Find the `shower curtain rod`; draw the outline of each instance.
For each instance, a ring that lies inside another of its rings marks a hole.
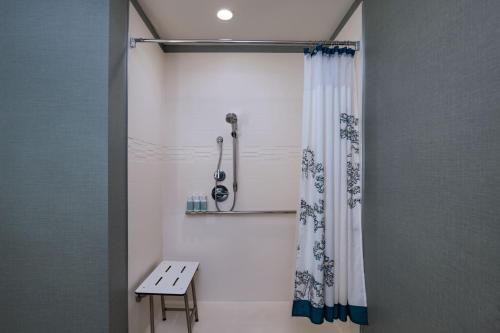
[[[130,47],[135,48],[137,43],[156,43],[168,46],[178,46],[182,45],[195,46],[211,46],[218,45],[263,46],[304,46],[304,47],[317,45],[318,44],[322,44],[334,46],[351,46],[355,48],[355,50],[359,50],[360,46],[360,41],[339,41],[321,40],[309,41],[287,40],[244,40],[222,39],[159,39],[137,38],[130,38]]]

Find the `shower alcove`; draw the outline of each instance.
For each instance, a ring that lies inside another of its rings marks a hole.
[[[165,52],[156,44],[140,43],[128,53],[128,113],[129,254],[129,332],[149,333],[149,310],[147,302],[136,303],[134,292],[138,285],[161,260],[183,260],[201,262],[196,282],[200,321],[193,325],[193,333],[252,332],[292,333],[317,332],[358,332],[358,325],[337,321],[333,324],[313,325],[305,318],[291,318],[291,308],[296,240],[295,214],[186,214],[186,198],[193,193],[203,193],[209,196],[209,211],[216,210],[209,194],[214,185],[213,175],[218,157],[216,138],[222,135],[225,141],[222,164],[227,174],[224,184],[231,189],[231,129],[223,119],[228,112],[238,114],[239,143],[238,162],[238,199],[235,210],[293,211],[297,209],[299,177],[303,78],[303,53],[239,52]],[[156,310],[156,332],[187,332],[184,313],[168,313],[167,321],[162,322],[159,306]],[[154,38],[135,7],[130,6],[130,37]],[[348,40],[361,40],[361,11],[359,7],[338,37]],[[222,210],[228,210],[231,199],[221,204]]]

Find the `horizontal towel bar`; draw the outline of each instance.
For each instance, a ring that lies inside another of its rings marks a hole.
[[[235,215],[268,214],[294,214],[298,213],[294,210],[263,210],[261,211],[186,211],[185,214],[188,215],[228,215],[232,214]]]

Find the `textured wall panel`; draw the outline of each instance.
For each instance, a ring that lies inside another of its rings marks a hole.
[[[370,324],[364,331],[369,333],[476,332],[500,332],[500,206],[498,201],[500,190],[500,63],[498,55],[500,50],[500,1],[449,0],[445,1],[366,0],[364,5],[366,72],[365,118],[366,166],[364,228],[366,273]]]
[[[6,332],[123,332],[126,328],[126,305],[122,301],[125,290],[123,284],[125,229],[123,192],[125,171],[120,167],[114,168],[112,177],[108,177],[108,169],[126,155],[125,136],[112,136],[124,130],[124,48],[126,21],[121,0],[103,1],[21,1],[0,1],[0,32],[2,39],[10,41],[0,49],[0,274],[0,331]],[[108,141],[113,141],[115,148],[123,147],[109,156]],[[108,128],[109,110],[117,122],[115,127]],[[123,48],[109,51],[110,45]],[[117,37],[122,43],[110,43]],[[112,280],[116,272],[121,274]]]
[[[127,311],[128,245],[127,233],[128,203],[127,190],[128,186],[127,179],[127,66],[129,2],[125,0],[109,0],[108,75],[108,199],[108,244],[109,326],[108,331],[115,333],[128,331]]]

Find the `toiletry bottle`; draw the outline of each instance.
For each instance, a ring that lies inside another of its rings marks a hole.
[[[186,209],[188,211],[192,211],[194,210],[194,206],[193,197],[191,194],[189,197],[188,195]]]
[[[200,211],[200,196],[199,194],[195,194],[194,197],[193,204],[194,202],[194,211]]]
[[[200,210],[203,211],[207,211],[207,197],[206,195],[202,195],[201,197],[200,204]]]

